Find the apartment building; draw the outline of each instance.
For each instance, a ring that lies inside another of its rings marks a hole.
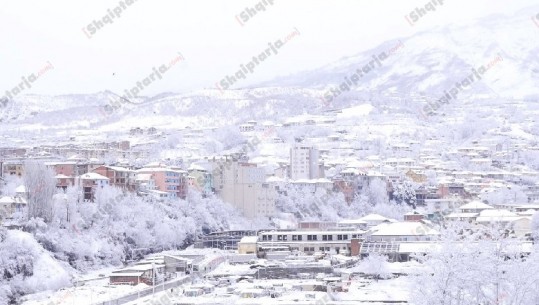
[[[258,217],[269,217],[273,216],[275,209],[276,192],[275,187],[266,182],[265,169],[259,168],[254,164],[228,159],[213,162],[213,185],[216,193],[222,200],[231,204],[242,212],[245,217],[252,219]]]
[[[319,150],[315,147],[298,143],[293,146],[290,151],[290,177],[292,180],[307,179],[315,179],[320,178],[319,157]]]
[[[155,181],[152,174],[142,174],[140,173],[136,175],[135,182],[135,190],[138,192],[142,193],[146,193],[150,191],[156,190],[157,188],[155,184]]]
[[[71,177],[80,175],[85,173],[87,172],[84,172],[77,174],[78,166],[77,168],[77,163],[73,161],[66,161],[64,162],[45,162],[45,165],[50,168],[54,170],[57,175],[63,175]]]
[[[187,197],[188,187],[187,176],[187,172],[178,168],[165,167],[160,165],[157,167],[145,167],[136,171],[136,174],[150,174],[155,184],[155,190],[170,193],[172,198],[179,198],[184,199]]]
[[[188,170],[189,175],[188,178],[188,183],[189,187],[200,191],[203,196],[208,196],[213,193],[213,180],[212,175],[209,171],[202,167],[194,164],[192,164]]]
[[[102,188],[109,185],[109,178],[96,173],[87,173],[77,177],[76,176],[75,183],[82,188],[83,194],[83,199],[86,201],[93,201],[95,197],[95,193],[98,188]]]
[[[134,191],[135,189],[136,172],[127,168],[114,166],[99,166],[92,171],[106,177],[110,179],[110,184],[114,186],[125,190]]]

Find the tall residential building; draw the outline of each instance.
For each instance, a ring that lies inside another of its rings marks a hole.
[[[275,188],[266,182],[265,169],[256,167],[256,164],[252,164],[229,159],[213,162],[213,185],[216,193],[222,200],[231,204],[242,212],[245,217],[253,219],[259,217],[269,217],[274,215],[276,194]]]
[[[318,149],[312,146],[298,143],[291,148],[290,153],[290,177],[292,180],[307,179],[316,179],[320,178],[319,157],[319,153]]]
[[[186,199],[188,190],[187,176],[187,172],[178,168],[170,167],[166,167],[159,165],[159,167],[145,167],[140,169],[135,172],[138,174],[152,174],[151,179],[152,178],[155,185],[155,189],[159,191],[164,192],[170,193],[170,198],[176,198]]]

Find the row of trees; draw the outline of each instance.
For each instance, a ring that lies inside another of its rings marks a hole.
[[[397,219],[401,219],[406,212],[410,211],[415,203],[415,194],[412,187],[405,186],[399,187],[394,194],[396,200],[390,200],[388,195],[386,182],[380,179],[375,179],[355,195],[354,199],[349,205],[345,200],[344,195],[340,192],[327,191],[323,189],[318,189],[314,191],[309,187],[305,187],[294,185],[287,185],[281,192],[276,203],[277,209],[282,212],[291,213],[295,215],[297,219],[311,220],[337,221],[344,218],[349,218],[360,217],[370,213],[376,213],[389,218]]]

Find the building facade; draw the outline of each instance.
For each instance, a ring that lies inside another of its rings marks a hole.
[[[319,151],[315,147],[307,145],[297,144],[291,148],[290,153],[290,177],[292,180],[307,179],[315,179],[320,178],[319,165]]]
[[[136,173],[141,174],[151,174],[153,180],[155,184],[155,190],[171,193],[173,194],[173,197],[184,199],[187,197],[188,187],[187,176],[187,172],[179,169],[162,167],[149,167],[137,170]]]
[[[269,217],[273,216],[275,209],[275,201],[277,193],[275,187],[265,182],[265,172],[263,168],[258,168],[255,164],[240,162],[233,160],[227,159],[223,161],[214,162],[213,181],[215,192],[222,200],[231,204],[242,212],[244,216],[251,219],[259,217]]]

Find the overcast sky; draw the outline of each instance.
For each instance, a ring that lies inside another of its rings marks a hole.
[[[0,34],[2,45],[0,49],[0,95],[21,83],[21,77],[35,73],[50,64],[53,68],[48,70],[23,93],[48,94],[93,93],[109,89],[121,93],[152,73],[153,69],[170,62],[181,54],[184,59],[171,67],[159,80],[146,87],[141,94],[149,96],[164,92],[183,92],[205,88],[215,88],[215,84],[226,75],[231,75],[255,56],[267,48],[268,43],[285,37],[297,29],[300,33],[279,50],[278,55],[268,57],[247,79],[234,84],[233,89],[279,76],[312,69],[373,47],[385,41],[412,35],[417,32],[449,23],[465,24],[476,19],[496,13],[510,14],[534,4],[535,0],[446,0],[411,26],[404,17],[416,8],[425,6],[426,0],[325,0],[274,0],[272,5],[266,0],[233,1],[219,0],[137,0],[121,9],[121,15],[94,32],[88,25],[98,21],[118,7],[119,1],[94,0],[90,1],[68,0],[2,0],[0,11]],[[258,4],[265,8],[245,22],[240,14],[248,7],[254,7]],[[529,12],[531,16],[539,12]]]

